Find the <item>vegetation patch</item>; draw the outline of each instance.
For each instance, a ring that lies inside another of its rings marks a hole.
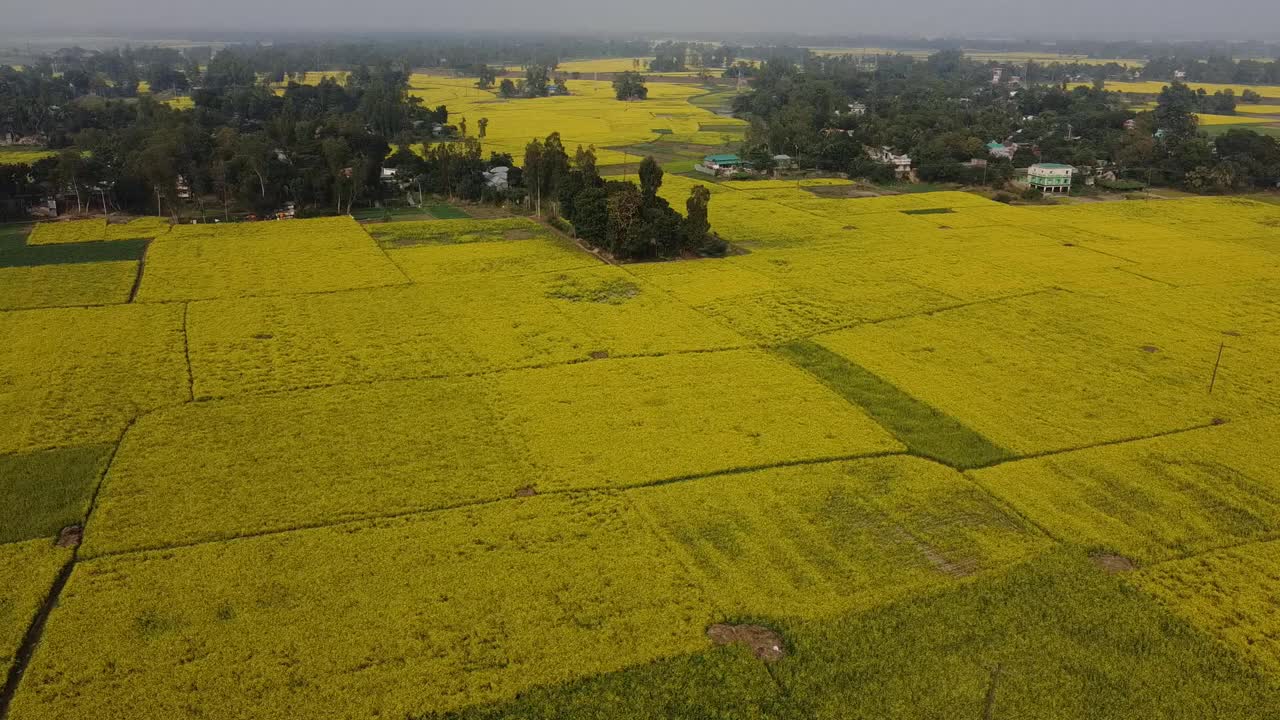
[[[553,236],[545,226],[525,218],[509,218],[490,220],[476,220],[467,218],[419,222],[401,222],[371,225],[366,228],[375,239],[388,248],[412,247],[418,245],[446,245],[491,242],[519,239],[548,238]]]
[[[56,547],[51,537],[24,542],[12,543],[0,543],[0,678],[7,678],[26,634],[61,571],[73,554],[70,549]]]
[[[640,286],[625,278],[614,277],[595,280],[589,277],[564,275],[560,275],[546,293],[546,297],[569,302],[584,302],[620,305],[636,297],[641,291]]]
[[[956,212],[951,208],[923,208],[925,209],[902,210],[901,213],[908,215],[923,215],[944,214],[948,214]]]
[[[996,445],[951,417],[920,401],[841,355],[812,341],[801,341],[778,347],[779,354],[813,374],[846,399],[862,408],[903,442],[912,452],[961,469],[988,465],[1012,457],[1010,452]]]
[[[435,217],[441,219],[469,219],[470,217],[466,212],[452,205],[445,203],[435,203],[427,206],[427,210]]]
[[[0,456],[0,543],[4,543],[56,535],[65,527],[83,523],[91,497],[114,445],[97,445]]]

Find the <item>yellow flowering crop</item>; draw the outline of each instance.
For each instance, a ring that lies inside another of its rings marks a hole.
[[[1200,126],[1231,125],[1262,124],[1275,122],[1268,118],[1264,118],[1234,115],[1225,115],[1201,113],[1196,113]]]
[[[1025,559],[1049,546],[1047,538],[1009,514],[955,471],[916,457],[887,458],[774,469],[632,491],[634,502],[671,542],[682,562],[692,570],[717,606],[730,615],[819,617],[871,607]]]
[[[0,310],[123,303],[127,301],[137,274],[137,263],[129,261],[0,268]]]
[[[800,370],[759,351],[736,351],[621,360],[506,373],[495,377],[497,411],[511,434],[521,440],[535,466],[542,470],[548,488],[622,486],[706,473],[805,460],[898,451],[902,446],[862,412]],[[610,439],[607,444],[584,442],[584,434]]]
[[[402,284],[407,280],[354,220],[346,217],[308,220],[269,221],[252,223],[176,226],[173,231],[153,242],[147,253],[145,271],[137,300],[148,302],[328,291]]]
[[[1131,581],[1140,589],[1155,596],[1174,613],[1211,634],[1273,676],[1280,671],[1280,645],[1276,642],[1275,599],[1280,590],[1280,541],[1249,544],[1162,564],[1135,574]]]
[[[1248,540],[1273,536],[1280,527],[1280,473],[1271,459],[1255,449],[1280,445],[1280,422],[1274,417],[1256,421],[1243,421],[1135,442],[1090,448],[1069,453],[1015,462],[971,473],[979,483],[1056,536],[1099,551],[1116,552],[1140,562],[1158,562]]]
[[[0,453],[115,441],[126,424],[138,414],[161,406],[183,402],[189,397],[182,328],[183,308],[179,305],[118,305],[93,308],[62,308],[0,312],[0,412]]]
[[[366,517],[445,507],[478,500],[506,497],[530,481],[531,470],[500,431],[483,383],[477,380],[434,380],[345,386],[250,399],[189,404],[152,413],[140,419],[124,439],[101,490],[82,553],[86,555],[225,538]]]
[[[58,574],[71,555],[71,549],[56,547],[52,539],[45,538],[18,543],[0,544],[0,673],[6,676],[29,626]]]
[[[337,293],[196,302],[191,305],[188,327],[196,398],[217,397],[302,388],[328,384],[466,374],[584,360],[601,353],[616,357],[735,347],[746,343],[741,337],[616,267],[599,266],[524,276],[450,275],[418,285]],[[432,248],[471,254],[472,244]]]
[[[191,404],[148,414],[127,434],[103,485],[83,552],[88,555],[193,542],[507,497],[525,484],[552,490],[634,485],[690,475],[787,462],[898,451],[903,447],[868,417],[803,372],[760,352],[729,351],[584,363],[471,378],[349,385],[256,398]],[[609,449],[581,441],[584,432],[614,439]],[[729,395],[721,390],[735,377],[741,388]]]
[[[873,325],[866,325],[819,338],[820,343],[846,356],[910,394],[946,412],[998,444],[1021,453],[1032,453],[1145,436],[1205,424],[1217,417],[1234,417],[1263,411],[1280,401],[1278,390],[1258,375],[1257,360],[1276,345],[1274,339],[1262,333],[1232,339],[1222,333],[1234,330],[1212,306],[1205,307],[1192,298],[1171,293],[1160,310],[1128,300],[1130,310],[1141,307],[1143,312],[1117,312],[1118,300],[1052,291]],[[1212,396],[1207,391],[1219,343],[1232,340],[1231,369]],[[1188,313],[1202,313],[1203,324],[1188,321]],[[1218,298],[1218,307],[1231,304],[1230,296]]]
[[[151,239],[169,232],[170,224],[167,218],[144,217],[135,219],[125,223],[109,223],[104,219],[97,219],[45,222],[36,224],[28,240],[28,244],[37,245],[134,239]]]
[[[455,245],[425,245],[390,249],[386,253],[408,277],[419,283],[433,283],[470,278],[533,274],[569,270],[600,265],[601,261],[566,239],[556,238],[463,243]]]
[[[548,227],[527,218],[516,217],[488,220],[470,220],[466,219],[395,222],[369,225],[365,228],[377,240],[387,246],[394,247],[428,244],[459,244],[508,240],[548,239],[558,237]]]
[[[12,708],[14,718],[57,718],[92,707],[94,715],[154,720],[200,716],[211,720],[256,716],[304,718],[409,716],[505,699],[533,686],[554,684],[706,648],[705,627],[718,618],[686,573],[621,498],[602,495],[531,498],[428,515],[325,528],[173,550],[79,562]]]
[[[47,158],[55,156],[55,151],[36,149],[31,149],[24,147],[0,147],[0,164],[19,164],[30,165]]]
[[[1255,104],[1239,103],[1236,108],[1236,113],[1257,114],[1280,115],[1280,104]]]

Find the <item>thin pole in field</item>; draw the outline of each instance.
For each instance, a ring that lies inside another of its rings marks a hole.
[[[1220,346],[1215,363],[1208,392],[1211,394],[1216,383],[1216,378],[1225,345],[1224,341]]]

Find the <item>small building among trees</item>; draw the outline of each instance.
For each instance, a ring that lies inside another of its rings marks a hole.
[[[695,166],[695,170],[712,176],[733,175],[740,171],[745,165],[743,159],[735,154],[715,154],[706,156],[701,164]]]
[[[1031,187],[1039,190],[1044,194],[1061,194],[1068,193],[1072,185],[1075,168],[1069,165],[1054,163],[1037,163],[1028,168],[1028,182]]]

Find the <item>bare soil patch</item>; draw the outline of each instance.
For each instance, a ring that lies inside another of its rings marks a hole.
[[[1091,556],[1092,561],[1105,572],[1110,575],[1118,574],[1132,571],[1137,569],[1136,563],[1132,560],[1119,554],[1109,553],[1099,553]]]
[[[533,238],[537,236],[532,231],[521,229],[512,229],[504,232],[503,235],[504,239],[509,240],[525,240]]]
[[[519,498],[535,496],[539,494],[535,487],[531,485],[526,485],[515,490],[512,496]]]
[[[61,547],[79,547],[83,538],[83,528],[79,525],[72,525],[63,528],[60,532],[56,542],[56,546]]]
[[[1145,345],[1140,347],[1143,352],[1150,353],[1156,353],[1160,351],[1158,347],[1150,345]]]
[[[774,662],[786,656],[785,644],[780,634],[766,627],[755,625],[737,625],[721,623],[710,626],[707,630],[707,636],[715,644],[719,646],[734,644],[746,645],[756,658],[766,662]]]

